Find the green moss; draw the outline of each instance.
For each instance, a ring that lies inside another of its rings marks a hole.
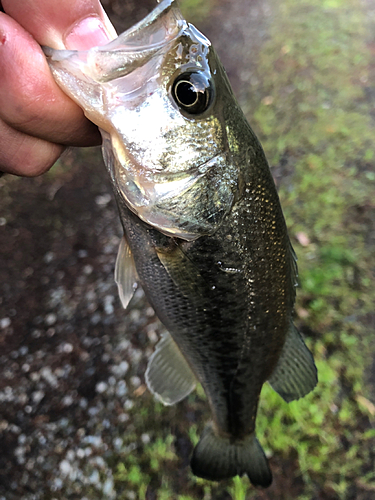
[[[287,406],[268,386],[263,389],[258,431],[268,452],[290,457],[296,453],[307,497],[318,487],[334,490],[339,498],[345,498],[354,481],[367,469],[373,469],[371,450],[374,445],[374,413],[365,376],[367,367],[372,362],[371,347],[372,332],[362,319],[373,309],[375,294],[368,277],[373,275],[372,249],[365,243],[366,226],[358,230],[354,207],[371,206],[374,190],[374,156],[373,147],[374,127],[364,95],[364,84],[367,80],[372,56],[366,44],[368,25],[365,14],[354,0],[285,0],[277,13],[269,41],[261,53],[257,72],[260,79],[260,104],[250,102],[249,107],[256,111],[248,118],[259,133],[266,153],[273,166],[286,157],[293,167],[293,175],[288,184],[282,182],[279,190],[292,240],[300,231],[308,235],[309,243],[302,247],[293,241],[299,258],[300,284],[296,310],[303,310],[303,327],[315,332],[315,341],[311,345],[319,372],[319,385],[312,394]],[[370,472],[361,479],[365,488],[374,487],[374,475]]]

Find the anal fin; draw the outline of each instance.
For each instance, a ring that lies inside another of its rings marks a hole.
[[[119,248],[116,260],[114,277],[117,284],[120,298],[122,305],[126,309],[132,297],[137,286],[137,276],[133,257],[125,236],[122,237]]]
[[[286,402],[289,402],[301,398],[313,390],[317,383],[317,370],[312,355],[295,326],[291,323],[281,355],[277,365],[269,380],[272,387]]]
[[[196,386],[196,378],[177,345],[168,332],[161,335],[161,337],[149,361],[145,376],[146,382],[149,389],[164,405],[172,405],[184,399]]]

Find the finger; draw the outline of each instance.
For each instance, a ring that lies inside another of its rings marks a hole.
[[[48,143],[48,142],[26,135],[13,129],[0,120],[0,171],[29,177],[37,176],[47,171],[56,161],[62,153],[64,149],[62,145]]]
[[[85,49],[105,42],[116,37],[116,32],[113,27],[98,0],[2,0],[3,6],[6,12],[12,17],[42,45],[48,45],[54,48]]]
[[[47,141],[68,145],[85,146],[100,144],[100,135],[96,127],[84,117],[82,110],[66,96],[56,84],[53,78],[43,53],[36,41],[13,20],[7,15],[0,13],[0,118],[8,124],[21,132],[35,136]]]

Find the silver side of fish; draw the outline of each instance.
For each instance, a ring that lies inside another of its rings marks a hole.
[[[254,485],[268,487],[272,477],[265,455],[255,436],[255,422],[261,387],[267,380],[287,402],[306,396],[317,384],[317,373],[312,356],[292,322],[297,276],[296,258],[290,243],[275,186],[263,151],[235,99],[223,67],[209,41],[196,28],[185,21],[173,0],[163,0],[145,19],[108,44],[84,52],[45,50],[54,77],[64,91],[82,107],[87,117],[99,126],[103,137],[103,154],[113,185],[124,231],[116,264],[115,276],[124,308],[129,303],[137,280],[141,283],[150,302],[168,331],[160,340],[146,370],[147,387],[165,404],[174,404],[188,395],[199,380],[207,395],[212,417],[193,453],[191,464],[194,474],[212,481],[246,474]]]

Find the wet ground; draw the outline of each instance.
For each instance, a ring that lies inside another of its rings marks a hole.
[[[165,409],[153,399],[144,386],[144,372],[147,360],[162,329],[139,289],[127,314],[122,310],[113,278],[114,265],[121,232],[117,211],[99,149],[68,151],[48,175],[35,179],[22,179],[5,175],[0,181],[0,500],[69,499],[139,499],[158,500],[183,497],[222,500],[312,498],[375,498],[375,482],[353,479],[351,487],[339,492],[340,476],[325,483],[318,474],[307,480],[299,451],[277,452],[270,458],[275,482],[269,490],[256,492],[239,482],[212,486],[192,478],[188,466],[192,445],[207,416],[203,394],[194,395],[176,407]],[[272,89],[279,85],[271,74],[265,89],[257,65],[257,55],[270,39],[270,29],[275,21],[271,3],[245,0],[213,0],[194,9],[185,4],[185,12],[212,41],[226,67],[235,92],[250,117],[257,101],[263,100],[265,115],[272,102]],[[347,222],[353,235],[359,235],[365,256],[374,248],[375,214],[370,198],[365,197],[347,209]],[[328,327],[328,320],[317,317],[316,292],[307,283],[298,306],[299,326],[315,342]],[[104,3],[119,32],[141,18],[155,4],[151,0],[146,2],[109,0]],[[288,192],[295,176],[294,166],[302,153],[291,145],[281,160],[273,161],[271,144],[270,152],[274,175],[281,190]],[[366,415],[352,412],[361,433],[373,431],[375,410],[370,394],[374,378],[371,367],[366,371],[369,389],[359,402],[368,409]],[[294,241],[301,244],[302,268],[314,252],[315,237],[301,221],[292,219]],[[364,274],[373,278],[374,267],[364,267],[363,258],[359,265],[350,267],[354,293],[367,285],[361,281]],[[373,471],[374,456],[367,447],[363,452],[361,470],[365,476]],[[375,317],[370,305],[360,318],[365,331],[373,331]],[[373,183],[373,157],[363,150],[362,170]],[[373,85],[367,80],[362,105],[373,110]],[[345,454],[352,444],[345,435],[338,450]],[[343,381],[340,392],[357,401],[359,397],[350,387],[345,394]],[[254,126],[265,141],[266,130],[260,119]],[[284,62],[280,59],[272,70],[282,72]],[[360,4],[372,16],[372,2]],[[365,42],[375,54],[370,36]],[[333,339],[326,349],[331,352],[336,344]],[[299,15],[310,15],[302,9]],[[289,205],[285,195],[287,214]]]

